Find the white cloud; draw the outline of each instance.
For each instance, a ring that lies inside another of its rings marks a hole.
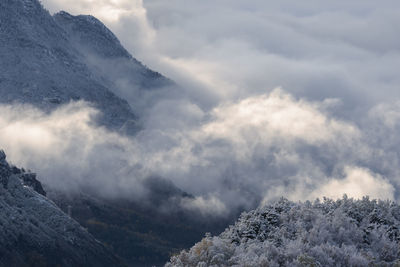
[[[115,133],[110,132],[103,128],[94,125],[94,118],[98,115],[98,111],[83,102],[76,102],[61,107],[50,114],[45,113],[33,107],[16,105],[10,106],[0,106],[0,111],[2,115],[0,119],[0,147],[5,150],[9,159],[15,164],[32,169],[38,173],[45,184],[57,189],[77,191],[81,188],[88,188],[106,196],[114,196],[120,193],[125,194],[135,192],[140,195],[141,191],[140,185],[125,190],[125,181],[127,168],[136,162],[127,161],[132,151],[131,141]],[[136,175],[132,174],[130,184],[134,184],[136,179],[140,179],[139,169],[132,169],[136,171]]]
[[[212,196],[200,196],[193,199],[183,199],[181,205],[186,209],[194,211],[198,213],[199,212],[204,216],[223,216],[229,214],[229,211],[225,204],[221,202],[221,200],[217,197],[210,195]]]
[[[372,198],[377,198],[385,200],[388,199],[393,200],[395,199],[394,195],[395,189],[389,181],[378,174],[375,174],[368,170],[363,168],[351,166],[348,166],[344,168],[345,177],[341,179],[332,179],[324,185],[319,188],[311,194],[311,199],[319,197],[327,197],[335,199],[341,198],[345,194],[353,198],[360,199],[364,196],[369,196]]]
[[[271,93],[247,98],[241,101],[222,104],[209,112],[202,111],[195,105],[189,105],[186,101],[173,103],[173,110],[169,101],[164,105],[162,100],[149,114],[143,129],[134,137],[124,137],[97,126],[92,121],[98,112],[83,102],[74,103],[64,106],[50,114],[46,114],[34,108],[25,106],[1,106],[2,117],[0,121],[0,146],[4,148],[13,162],[36,170],[47,185],[58,189],[78,191],[82,188],[91,190],[106,197],[143,197],[143,182],[148,176],[154,175],[168,179],[180,188],[195,195],[195,199],[182,202],[183,207],[191,209],[196,208],[204,214],[206,205],[214,212],[225,214],[231,209],[239,207],[252,207],[272,188],[289,188],[303,180],[297,177],[310,177],[311,183],[324,178],[326,164],[340,169],[344,164],[358,159],[358,153],[352,153],[350,145],[355,146],[360,142],[361,134],[357,127],[348,123],[330,118],[320,110],[322,104],[295,99],[280,89]]]
[[[203,129],[206,134],[211,135],[215,138],[220,138],[247,141],[256,141],[261,139],[262,142],[272,142],[277,141],[271,137],[281,139],[302,140],[311,144],[315,144],[332,141],[340,135],[343,139],[357,137],[360,135],[357,128],[350,125],[327,117],[317,109],[317,104],[309,103],[302,100],[297,101],[290,95],[276,88],[272,93],[250,97],[243,100],[236,104],[224,105],[213,110],[212,114],[216,121],[204,126]]]

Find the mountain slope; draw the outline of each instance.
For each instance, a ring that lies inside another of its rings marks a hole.
[[[53,17],[42,7],[38,0],[1,0],[0,5],[0,103],[28,103],[48,111],[56,108],[61,104],[76,100],[84,100],[90,102],[103,112],[101,123],[113,129],[119,129],[127,123],[134,125],[138,119],[122,92],[129,91],[136,93],[142,90],[149,90],[163,87],[171,82],[159,74],[150,70],[138,62],[120,45],[118,40],[102,23],[90,16],[84,16],[73,19],[65,13],[61,13]],[[123,88],[117,84],[113,75],[99,71],[98,64],[88,62],[89,54],[100,60],[118,60],[113,68],[126,81]],[[73,23],[76,27],[70,27]]]
[[[94,17],[89,15],[72,16],[64,10],[54,15],[56,22],[68,33],[71,44],[84,55],[84,61],[98,80],[116,94],[129,102],[135,114],[141,114],[141,112],[153,104],[155,99],[165,98],[177,87],[174,83],[157,72],[150,70],[129,54],[116,37],[104,24]]]
[[[367,198],[356,200],[345,198],[335,201],[325,199],[322,203],[318,200],[313,203],[294,203],[283,199],[275,204],[262,207],[250,212],[242,214],[236,224],[225,230],[220,236],[212,237],[208,235],[188,251],[181,252],[178,256],[172,257],[167,266],[400,266],[400,206],[392,202],[371,200]]]
[[[51,201],[44,196],[45,192],[33,174],[9,165],[6,160],[4,152],[0,150],[0,266],[118,266],[122,266],[121,262],[108,250],[75,221],[64,213]]]

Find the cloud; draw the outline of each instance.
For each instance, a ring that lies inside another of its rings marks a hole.
[[[63,106],[49,114],[28,106],[1,106],[0,110],[3,115],[0,121],[0,146],[6,150],[12,162],[36,170],[45,184],[51,188],[72,192],[86,190],[104,197],[120,197],[138,199],[146,198],[146,180],[154,176],[166,179],[182,190],[194,195],[194,198],[184,198],[180,203],[183,208],[198,211],[203,214],[210,213],[223,215],[241,208],[251,208],[264,199],[272,200],[277,197],[294,195],[300,199],[314,197],[318,188],[323,194],[327,186],[339,187],[336,174],[347,170],[348,164],[359,164],[370,157],[369,146],[362,141],[362,131],[353,124],[332,118],[324,112],[326,102],[312,102],[302,99],[297,100],[279,88],[270,93],[251,97],[235,102],[227,101],[206,113],[193,104],[189,105],[186,101],[166,104],[162,101],[152,109],[141,131],[134,137],[121,136],[95,124],[94,119],[100,114],[86,102],[75,102]],[[363,180],[375,186],[368,171],[365,167],[365,172],[360,172],[357,179],[343,180],[348,190],[355,182]],[[378,187],[393,195],[395,189],[389,185]]]
[[[124,163],[130,153],[129,140],[94,124],[95,117],[99,115],[98,111],[84,102],[75,102],[61,107],[49,114],[30,106],[22,105],[0,105],[2,115],[0,119],[0,146],[7,151],[8,158],[14,163],[31,169],[38,172],[43,182],[55,189],[77,192],[81,189],[88,188],[106,196],[111,196],[125,192],[123,182],[126,177],[124,173],[126,172]],[[130,187],[129,193],[135,192],[140,194],[140,183],[138,187]],[[138,175],[132,175],[133,180]],[[132,180],[131,185],[136,182]]]
[[[351,166],[344,166],[337,175],[341,178],[333,177],[327,177],[321,172],[319,179],[314,179],[310,177],[296,177],[289,186],[284,186],[280,185],[267,190],[261,204],[266,204],[282,196],[294,201],[303,200],[307,199],[312,200],[318,198],[320,199],[324,197],[335,199],[342,198],[345,194],[349,197],[357,199],[362,199],[365,195],[375,199],[392,200],[398,200],[395,195],[396,189],[392,181],[366,168]]]
[[[204,131],[215,138],[233,139],[237,140],[241,138],[243,142],[264,139],[262,142],[275,142],[269,138],[275,136],[278,138],[290,140],[299,140],[312,144],[331,141],[339,135],[343,135],[342,140],[359,135],[358,129],[348,124],[327,118],[325,115],[318,110],[318,104],[312,103],[308,103],[302,100],[298,101],[288,94],[279,89],[273,91],[270,95],[265,94],[247,98],[235,104],[228,105],[224,105],[215,109],[212,114],[216,121],[204,127]],[[239,137],[239,135],[248,135],[252,135]]]
[[[217,197],[210,195],[212,196],[200,196],[194,199],[183,199],[181,204],[183,208],[199,213],[204,216],[216,216],[214,217],[224,216],[228,215],[230,211],[229,211],[226,204],[222,203],[220,199]]]
[[[319,3],[295,5],[290,1],[285,1],[277,5],[271,1],[257,1],[250,3],[246,1],[172,1],[166,2],[153,0],[144,2],[148,19],[156,32],[155,45],[160,54],[190,73],[225,96],[238,98],[280,86],[296,96],[316,100],[327,98],[341,98],[346,109],[368,109],[371,105],[394,96],[398,97],[397,85],[399,81],[394,71],[398,61],[399,52],[398,48],[399,38],[395,38],[395,28],[398,18],[392,10],[400,4],[391,1],[386,6],[370,1],[364,2],[362,7],[342,1],[331,3]]]
[[[296,200],[311,198],[325,194],[335,196],[345,193],[357,197],[363,194],[399,199],[400,155],[398,131],[400,123],[399,86],[400,39],[397,33],[399,2],[393,0],[383,3],[367,0],[361,6],[358,1],[337,1],[330,3],[315,1],[296,3],[292,1],[234,1],[154,0],[138,1],[43,0],[44,5],[53,12],[63,9],[76,14],[83,13],[95,15],[111,28],[135,57],[179,83],[182,90],[169,95],[150,95],[151,105],[139,105],[134,94],[127,92],[129,84],[119,85],[119,95],[130,97],[130,104],[142,111],[143,129],[133,138],[127,138],[95,125],[92,120],[98,111],[83,103],[73,103],[47,115],[31,107],[3,106],[0,131],[1,143],[15,162],[38,171],[48,184],[76,190],[84,185],[104,195],[143,195],[142,182],[150,175],[156,175],[172,181],[178,187],[196,196],[195,200],[184,200],[182,206],[226,214],[230,210],[253,207],[259,203],[283,196]]]
[[[312,193],[312,196],[322,198],[323,196],[335,199],[341,198],[345,194],[353,198],[360,199],[364,196],[369,196],[372,198],[387,199],[394,200],[394,193],[395,189],[389,181],[378,174],[374,174],[370,171],[362,168],[348,166],[344,168],[345,175],[344,179],[332,179],[326,184],[322,186],[316,191]]]

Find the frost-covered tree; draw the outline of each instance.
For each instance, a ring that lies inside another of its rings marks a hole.
[[[336,201],[330,199],[318,200],[312,202],[296,203],[283,199],[271,205],[261,207],[253,211],[242,214],[236,223],[225,230],[220,236],[212,237],[208,235],[188,251],[182,251],[179,255],[172,257],[170,261],[166,266],[400,266],[400,206],[390,201],[370,200],[367,196],[360,200],[356,200],[345,197]]]

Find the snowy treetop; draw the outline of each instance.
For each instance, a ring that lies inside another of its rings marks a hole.
[[[330,199],[318,200],[312,202],[296,203],[283,199],[273,204],[261,207],[250,212],[243,213],[235,224],[227,229],[220,236],[212,237],[208,235],[188,251],[183,251],[179,255],[172,257],[167,266],[398,266],[400,262],[400,206],[392,201],[370,200],[367,196],[360,200],[349,199],[345,196],[336,201]]]

